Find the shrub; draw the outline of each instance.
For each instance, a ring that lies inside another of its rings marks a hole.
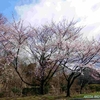
[[[0,92],[0,98],[4,97],[4,92]]]
[[[50,85],[48,85],[44,87],[44,92],[45,94],[49,92]]]
[[[89,87],[90,89],[96,91],[100,91],[100,84],[90,84]]]
[[[66,91],[66,85],[64,84],[60,84],[60,87],[62,91]]]
[[[24,96],[30,95],[39,94],[40,90],[40,88],[38,87],[33,87],[31,88],[23,88],[22,93]]]
[[[10,90],[15,94],[20,94],[21,93],[21,89],[17,88],[18,87],[14,87]]]

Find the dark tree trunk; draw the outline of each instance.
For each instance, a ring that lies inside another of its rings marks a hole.
[[[83,87],[81,86],[80,90],[80,94],[82,94]]]
[[[70,97],[70,89],[75,80],[79,75],[80,77],[80,74],[79,74],[75,76],[74,77],[75,73],[72,73],[69,77],[67,81],[68,82],[67,85],[67,95],[65,96]]]
[[[66,97],[70,97],[70,88],[71,87],[67,88],[67,93]]]
[[[44,93],[44,83],[45,82],[41,81],[40,90],[40,94],[43,95]]]
[[[67,86],[67,90],[66,93],[67,91],[66,97],[70,97],[70,89],[71,87],[69,82],[68,82]]]
[[[80,94],[82,94],[82,91],[86,84],[87,83],[82,83],[81,87],[80,88]]]

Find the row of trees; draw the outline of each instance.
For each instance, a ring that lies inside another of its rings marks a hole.
[[[30,63],[35,63],[36,67],[32,66],[35,67],[27,72],[32,76],[32,78],[39,82],[38,83],[39,87],[40,85],[40,93],[44,95],[44,88],[50,81],[55,74],[56,72],[60,71],[64,76],[67,83],[66,88],[67,86],[67,89],[66,96],[70,96],[70,89],[76,78],[83,74],[83,71],[88,67],[95,68],[95,63],[99,63],[100,55],[100,44],[99,42],[94,40],[92,41],[84,40],[82,37],[81,31],[82,27],[76,27],[77,22],[71,21],[72,22],[68,22],[65,20],[62,21],[57,23],[53,22],[43,25],[40,27],[28,26],[24,26],[24,25],[23,21],[14,22],[10,24],[6,23],[7,24],[1,24],[2,21],[0,21],[0,67],[4,67],[8,65],[12,65],[14,68],[16,72],[22,81],[28,85],[33,86],[35,86],[34,81],[30,82],[25,79],[22,74],[20,70],[20,60],[24,58],[24,56],[27,56],[27,59],[30,59],[30,62],[26,62],[29,64]],[[97,75],[94,72],[91,76],[96,78]],[[5,63],[2,63],[2,60],[5,60]],[[22,62],[25,63],[26,61]]]

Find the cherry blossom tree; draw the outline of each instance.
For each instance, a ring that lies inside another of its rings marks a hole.
[[[65,48],[66,43],[70,43],[68,42],[73,41],[79,37],[79,32],[81,28],[75,28],[75,23],[72,21],[69,23],[64,20],[62,22],[56,23],[52,22],[51,24],[40,26],[42,27],[33,28],[33,34],[35,34],[35,36],[31,36],[28,41],[29,47],[31,51],[33,58],[37,65],[35,73],[37,81],[38,80],[40,84],[40,93],[43,94],[44,94],[44,90],[45,86],[49,83],[50,80],[53,76],[58,70],[58,69],[60,66],[62,62],[65,57],[64,53],[66,52],[66,46]],[[62,49],[61,47],[62,45]]]
[[[70,95],[70,89],[76,78],[83,74],[83,71],[86,70],[84,69],[88,67],[95,68],[95,65],[98,61],[99,63],[100,57],[100,46],[99,48],[100,43],[95,41],[91,41],[79,39],[77,42],[77,39],[73,45],[73,41],[72,43],[71,41],[69,47],[67,44],[67,52],[68,52],[65,59],[63,59],[62,65],[63,69],[63,73],[67,82],[67,87],[66,85],[67,89],[66,96],[69,97]],[[66,73],[67,70],[67,75]],[[69,71],[69,75],[68,73]]]
[[[43,94],[44,94],[44,89],[47,84],[49,84],[50,79],[51,79],[58,69],[59,67],[63,68],[65,67],[60,67],[66,63],[62,63],[67,59],[73,58],[74,53],[72,52],[76,50],[72,50],[75,48],[75,41],[77,41],[80,35],[79,33],[81,29],[82,28],[76,27],[75,26],[76,24],[77,23],[72,21],[68,23],[67,21],[63,20],[62,22],[56,23],[52,22],[51,24],[40,26],[42,27],[24,27],[22,21],[16,22],[14,20],[14,23],[10,25],[4,25],[0,26],[0,42],[2,46],[0,52],[5,54],[1,55],[1,59],[5,59],[7,63],[7,64],[11,64],[14,66],[15,70],[19,76],[22,81],[27,84],[31,86],[34,86],[34,84],[27,82],[22,76],[19,70],[20,65],[19,61],[20,62],[21,51],[26,50],[33,58],[33,62],[37,63],[36,64],[35,73],[35,77],[34,79],[38,80],[40,84],[40,93]],[[28,46],[29,48],[28,50],[23,47]],[[68,55],[71,54],[70,56]]]
[[[93,66],[97,62],[99,61],[99,54],[100,52],[99,43],[98,43],[94,41],[92,42],[83,40],[83,39],[80,32],[82,28],[80,27],[76,27],[77,22],[72,22],[74,21],[68,22],[64,20],[61,22],[57,23],[53,22],[50,24],[46,24],[40,27],[35,27],[29,26],[25,27],[23,23],[23,21],[14,22],[13,24],[9,25],[0,25],[0,44],[1,46],[0,51],[3,55],[0,55],[0,60],[5,59],[6,63],[1,63],[2,66],[5,66],[7,62],[7,64],[11,64],[13,65],[16,72],[22,81],[28,85],[33,86],[35,85],[31,82],[29,82],[23,78],[22,74],[19,69],[20,67],[20,57],[26,54],[29,59],[32,58],[32,62],[36,64],[35,71],[33,75],[31,69],[29,73],[34,76],[32,77],[39,82],[40,89],[40,93],[44,95],[44,92],[45,88],[54,75],[58,70],[58,69],[63,70],[63,73],[67,82],[67,96],[70,96],[70,89],[75,79],[82,74],[83,70],[88,66],[89,67]],[[24,49],[27,52],[23,53]],[[68,77],[65,77],[67,73]],[[27,47],[28,49],[25,48]]]
[[[5,24],[7,22],[7,18],[4,16],[2,16],[4,15],[0,13],[0,25]]]
[[[14,66],[15,71],[16,71],[20,78],[24,83],[28,84],[29,83],[25,81],[22,77],[19,71],[18,70],[20,65],[19,61],[20,63],[20,55],[21,57],[23,53],[19,52],[24,50],[25,43],[26,45],[26,40],[31,32],[33,32],[28,28],[30,27],[24,27],[23,25],[23,21],[21,21],[15,22],[15,20],[12,24],[0,25],[0,46],[1,44],[0,52],[1,56],[0,54],[0,60],[4,59],[5,61],[5,63],[0,63],[1,67],[5,67],[10,64]]]

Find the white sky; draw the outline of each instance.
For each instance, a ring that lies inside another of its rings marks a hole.
[[[29,4],[25,4],[20,6],[16,6],[15,8],[17,12],[17,13],[21,18],[22,19],[27,23],[25,24],[29,23],[33,25],[37,25],[44,24],[47,22],[50,22],[52,20],[57,21],[57,22],[63,19],[65,19],[69,21],[73,19],[74,17],[74,19],[79,21],[79,25],[82,26],[86,25],[84,29],[82,30],[84,34],[84,37],[88,37],[90,39],[93,37],[99,38],[100,34],[99,31],[100,33],[100,0],[40,0],[40,2],[35,4],[33,0],[33,3]]]

